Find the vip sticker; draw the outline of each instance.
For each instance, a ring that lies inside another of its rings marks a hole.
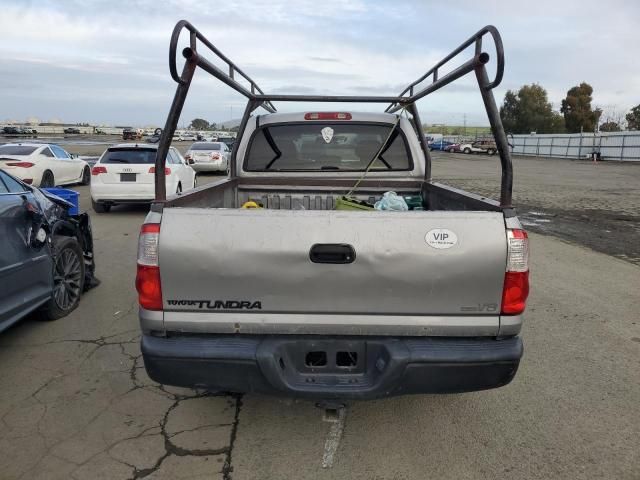
[[[333,137],[334,131],[331,127],[326,127],[321,130],[322,136],[324,140],[327,144],[331,142]]]
[[[458,241],[457,235],[453,231],[446,229],[435,229],[428,231],[425,237],[426,243],[430,246],[437,249],[447,249],[452,247],[456,245]]]

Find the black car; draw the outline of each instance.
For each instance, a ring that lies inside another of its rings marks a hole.
[[[0,252],[0,332],[34,310],[41,319],[54,320],[65,316],[76,308],[83,292],[97,283],[94,277],[93,244],[90,222],[87,214],[69,215],[70,203],[45,191],[24,183],[0,169],[0,237],[3,243]]]
[[[64,131],[65,134],[79,134],[81,133],[79,129],[74,127],[68,127],[70,128],[65,128]]]
[[[16,135],[21,133],[19,129],[16,127],[7,126],[2,129],[2,130],[4,134],[9,134],[13,135],[16,134]]]

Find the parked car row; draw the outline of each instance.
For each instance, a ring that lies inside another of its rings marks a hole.
[[[2,128],[2,133],[6,135],[34,135],[38,133],[37,130],[30,127],[21,127],[7,126]]]
[[[491,140],[478,140],[478,141],[466,143],[452,143],[444,148],[443,150],[451,153],[465,153],[463,154],[480,153],[490,155],[495,155],[497,151],[497,147],[495,141]]]
[[[12,174],[26,184],[46,188],[63,185],[77,184],[90,185],[92,204],[95,211],[101,213],[109,212],[113,205],[125,203],[147,203],[152,201],[155,195],[154,171],[157,145],[145,143],[141,144],[125,143],[111,146],[90,166],[86,161],[68,153],[58,145],[34,143],[11,143],[0,146],[0,169]],[[174,146],[169,149],[166,170],[166,190],[171,194],[177,194],[195,187],[197,183],[197,172],[228,172],[231,149],[223,142],[196,142],[191,145],[184,158]],[[160,132],[155,132],[158,139]]]

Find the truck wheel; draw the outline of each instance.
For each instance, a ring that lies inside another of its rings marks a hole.
[[[53,244],[54,255],[53,276],[54,281],[52,297],[39,312],[41,320],[56,320],[67,315],[75,309],[79,303],[84,285],[84,277],[85,271],[83,252],[77,240],[72,237],[54,237]]]
[[[54,174],[49,170],[46,170],[43,174],[40,184],[41,189],[42,188],[51,188],[55,186]]]
[[[471,149],[469,148],[465,148],[463,151],[463,153],[468,154],[472,153],[471,152]]]
[[[488,155],[494,155],[496,152],[496,150],[494,149],[488,149],[487,152]]]
[[[81,183],[83,185],[90,185],[91,173],[90,169],[87,165],[83,170],[82,178]]]
[[[92,199],[91,201],[93,210],[97,213],[107,213],[111,210],[111,206],[112,205],[99,202],[97,202]]]

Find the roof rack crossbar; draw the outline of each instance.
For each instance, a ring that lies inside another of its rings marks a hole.
[[[255,96],[256,100],[287,102],[325,102],[348,103],[383,103],[398,102],[405,103],[406,99],[400,97],[388,96],[338,96],[308,95],[260,94]]]

